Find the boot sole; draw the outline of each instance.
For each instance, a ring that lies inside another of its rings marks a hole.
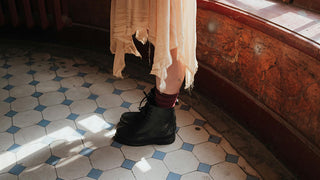
[[[166,137],[153,139],[149,140],[146,140],[142,142],[133,142],[120,137],[117,134],[112,138],[119,143],[126,145],[133,146],[142,146],[155,144],[158,145],[165,145],[172,144],[175,140],[175,133],[172,137],[172,135]]]

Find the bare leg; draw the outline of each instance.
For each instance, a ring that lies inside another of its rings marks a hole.
[[[172,61],[172,65],[168,68],[167,73],[167,79],[165,80],[166,84],[166,89],[161,93],[170,94],[177,94],[179,91],[184,79],[185,73],[185,67],[181,62],[177,60],[177,49],[172,49],[174,50],[171,50]],[[157,76],[156,81],[156,83],[157,89],[161,89],[159,88],[160,84],[160,80]]]

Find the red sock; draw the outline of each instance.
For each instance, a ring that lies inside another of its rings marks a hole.
[[[169,95],[170,94],[160,93],[160,92],[156,87],[155,93],[156,97],[155,95],[155,101],[157,106],[161,108],[171,108],[175,106],[176,101],[179,94],[180,93]]]

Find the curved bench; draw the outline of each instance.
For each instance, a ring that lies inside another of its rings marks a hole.
[[[278,24],[267,18],[274,14],[283,15],[279,11],[285,9],[284,14],[290,10],[295,11],[299,8],[285,6],[277,3],[277,8],[270,8],[259,14],[257,10],[251,7],[246,10],[246,5],[239,5],[240,1],[222,0],[212,1],[198,0],[198,12],[197,27],[198,35],[197,56],[199,63],[199,70],[196,80],[195,88],[222,106],[225,110],[257,136],[280,159],[294,172],[301,178],[310,179],[320,176],[320,172],[316,170],[320,163],[320,69],[320,38],[311,39],[320,32],[311,28],[315,32],[309,37],[298,33],[299,28],[294,27],[290,29],[290,24]],[[303,11],[298,12],[303,13],[312,14],[313,19],[320,18],[319,14]],[[319,27],[320,21],[315,20],[311,25]],[[301,14],[303,18],[307,14]]]

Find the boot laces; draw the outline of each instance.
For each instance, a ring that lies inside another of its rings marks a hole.
[[[144,90],[143,92],[145,96],[140,102],[139,106],[139,110],[142,111],[145,109],[146,109],[146,108],[151,101],[151,95],[148,95]],[[146,102],[144,106],[141,105],[145,102]]]

